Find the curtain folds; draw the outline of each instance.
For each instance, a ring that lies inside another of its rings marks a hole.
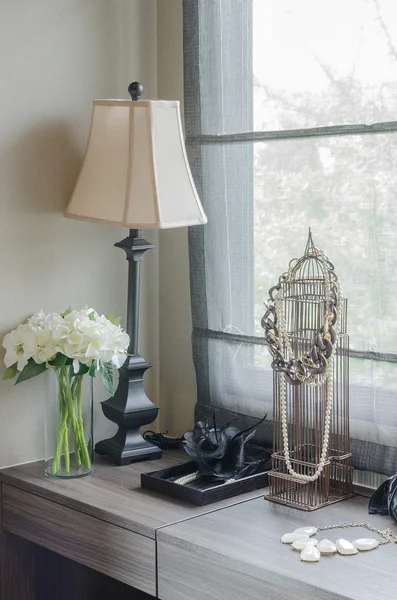
[[[350,417],[353,454],[356,468],[390,475],[397,470],[397,281],[394,275],[397,250],[397,204],[396,200],[397,122],[387,120],[387,110],[382,124],[362,125],[346,111],[353,88],[342,88],[338,97],[340,123],[321,114],[321,100],[316,110],[312,107],[314,94],[299,97],[296,92],[286,101],[259,81],[254,61],[260,41],[255,33],[256,6],[265,4],[254,0],[184,0],[184,61],[186,142],[193,175],[208,218],[207,226],[191,228],[189,235],[193,332],[192,341],[198,391],[196,418],[216,418],[219,424],[233,421],[243,428],[256,424],[267,412],[268,418],[259,428],[258,439],[269,447],[272,441],[272,370],[260,323],[270,286],[275,284],[291,259],[303,255],[309,225],[312,229],[315,243],[331,257],[348,300],[348,331],[350,335]],[[279,126],[271,129],[265,125],[270,118]],[[258,114],[263,114],[263,129],[258,128]],[[276,56],[263,55],[263,62],[275,60]],[[357,85],[356,93],[361,97],[364,92]]]

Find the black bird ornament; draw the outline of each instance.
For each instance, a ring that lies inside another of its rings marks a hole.
[[[251,441],[256,432],[252,431],[247,434],[250,429],[242,431],[233,426],[228,426],[222,429],[217,427],[214,416],[212,427],[205,421],[198,421],[194,428],[184,433],[184,451],[196,462],[200,476],[209,477],[221,480],[240,479],[256,472],[261,464],[268,461],[270,457],[269,453],[262,449],[261,456],[253,458],[247,450],[247,443]]]

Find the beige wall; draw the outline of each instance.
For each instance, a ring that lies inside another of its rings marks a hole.
[[[38,309],[60,311],[69,305],[76,307],[88,304],[105,313],[125,314],[126,296],[126,264],[124,254],[112,245],[124,236],[125,230],[64,219],[62,213],[73,188],[84,151],[90,119],[91,103],[94,97],[122,97],[130,80],[138,79],[144,82],[147,96],[155,97],[157,92],[156,0],[0,0],[0,79],[1,83],[0,130],[0,337]],[[14,387],[12,381],[0,382],[0,466],[42,458],[44,449],[42,400],[46,379],[42,377]],[[141,352],[156,365],[148,374],[147,389],[154,400],[159,401],[159,351],[158,250],[146,257],[142,290]],[[102,417],[98,402],[106,396],[101,392],[96,395],[95,433],[97,439],[113,430],[112,425]]]
[[[126,97],[125,87],[134,79],[144,82],[146,97],[183,99],[182,0],[19,0],[13,3],[0,0],[0,73],[2,101],[0,111],[0,337],[39,309],[59,311],[68,306],[92,305],[99,311],[125,315],[127,270],[123,252],[112,247],[126,232],[120,229],[63,219],[62,213],[75,183],[85,147],[90,119],[92,99],[96,97]],[[140,352],[155,366],[146,374],[146,391],[161,408],[161,428],[178,435],[192,425],[196,386],[191,354],[191,333],[187,233],[185,229],[146,234],[158,247],[145,256],[141,293]],[[15,387],[11,381],[0,382],[0,467],[41,458],[44,452],[43,427],[43,400],[46,390],[45,376]],[[100,386],[96,387],[95,439],[112,434],[114,426],[102,416],[99,402],[106,397]]]
[[[194,407],[196,400],[196,382],[192,359],[191,340],[191,321],[187,229],[177,229],[160,232],[159,272],[160,276],[160,395],[165,407],[161,412],[161,424],[162,428],[179,435],[192,426],[194,418]],[[183,100],[183,45],[182,0],[158,0],[158,96],[164,99],[176,99]]]

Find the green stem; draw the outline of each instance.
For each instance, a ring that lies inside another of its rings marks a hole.
[[[74,437],[75,445],[75,450],[77,449],[76,463],[80,466],[81,462],[80,455],[81,450],[84,455],[83,441],[85,445],[85,440],[81,440],[78,421],[76,417],[74,405],[74,395],[72,391],[73,385],[71,382],[71,375],[67,375],[67,384],[66,388],[67,402],[68,409],[72,427]]]
[[[69,421],[68,414],[66,420],[66,425],[64,433],[64,456],[65,468],[65,472],[68,473],[70,472],[70,462],[69,441],[69,430],[68,423]],[[66,412],[67,415],[67,409],[65,412]]]
[[[88,470],[91,466],[91,462],[85,438],[84,425],[83,418],[82,395],[82,385],[83,377],[79,375],[78,380],[76,387],[76,399],[78,414],[78,424],[80,440],[80,446],[82,454],[82,458],[85,466]]]
[[[62,416],[61,426],[57,432],[57,441],[56,450],[53,459],[51,469],[52,474],[56,474],[60,468],[60,462],[61,458],[62,448],[64,444],[65,432],[67,436],[67,423],[68,413],[67,408],[64,401],[64,397],[62,392],[62,388],[60,380],[61,375],[60,373],[58,378],[59,386],[59,394],[58,399],[60,412]]]
[[[61,421],[57,428],[57,435],[56,448],[53,459],[51,469],[52,474],[57,474],[61,468],[61,464],[62,450],[64,454],[64,469],[66,473],[70,473],[70,467],[69,427],[71,424],[74,440],[74,444],[75,460],[78,467],[83,463],[88,471],[91,467],[91,461],[85,439],[84,428],[82,398],[82,384],[83,376],[73,376],[72,367],[64,366],[56,369],[59,393],[58,395],[59,413],[61,416]]]
[[[75,434],[75,458],[77,466],[81,466],[81,455],[80,448],[81,446],[80,441],[80,437],[78,434],[77,438]],[[76,398],[76,392],[78,385],[78,377],[75,377],[72,384],[72,398]]]

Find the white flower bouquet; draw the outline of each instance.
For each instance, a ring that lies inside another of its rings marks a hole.
[[[16,385],[52,368],[57,375],[59,400],[55,450],[48,474],[55,475],[62,473],[66,476],[71,472],[71,452],[76,468],[86,474],[92,471],[92,461],[85,437],[83,416],[82,395],[83,376],[87,375],[94,377],[99,373],[105,388],[112,396],[114,392],[114,367],[120,368],[126,360],[129,337],[119,324],[119,319],[115,319],[110,315],[106,317],[91,309],[75,311],[68,309],[63,314],[39,312],[5,336],[3,342],[6,352],[4,360],[6,369],[2,379],[10,379],[16,377]]]

